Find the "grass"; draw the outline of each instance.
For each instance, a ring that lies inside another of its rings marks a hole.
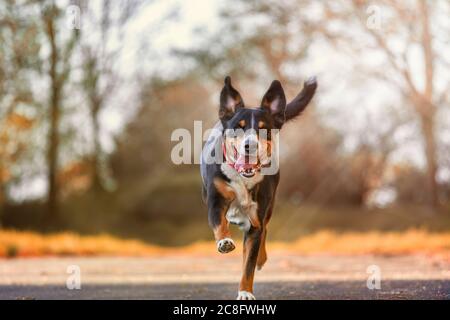
[[[442,233],[434,233],[416,229],[412,229],[404,232],[381,232],[377,231],[367,232],[351,232],[339,233],[328,231],[321,231],[308,236],[302,237],[291,243],[273,243],[273,248],[277,250],[282,250],[302,253],[305,254],[322,253],[341,254],[372,254],[393,255],[423,253],[439,253],[450,254],[450,232]]]
[[[106,235],[92,236],[82,236],[72,233],[60,233],[45,235],[33,232],[28,232],[8,230],[4,230],[0,232],[0,257],[14,257],[19,256],[23,257],[56,255],[60,256],[69,255],[147,255],[160,253],[162,248],[154,246],[135,240],[123,240]]]
[[[54,256],[61,256],[74,255],[81,256],[104,255],[137,256],[146,256],[172,254],[216,254],[215,245],[212,241],[197,242],[183,247],[165,247],[153,245],[137,240],[128,240],[116,238],[108,235],[88,236],[82,236],[72,233],[60,233],[44,235],[38,233],[9,230],[0,230],[0,257],[8,258],[19,257]],[[374,254],[391,255],[423,253],[428,254],[440,254],[450,258],[450,232],[444,232],[440,233],[417,229],[413,229],[403,232],[346,232],[340,233],[332,231],[320,231],[309,235],[303,236],[292,242],[268,242],[269,252],[276,252],[292,254]],[[239,249],[241,244],[237,243]]]

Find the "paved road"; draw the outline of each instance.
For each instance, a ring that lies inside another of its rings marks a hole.
[[[54,258],[39,258],[0,260],[0,299],[231,299],[235,298],[241,263],[239,255],[198,256],[165,256],[146,258],[96,257],[86,258],[74,257]],[[450,261],[418,255],[389,257],[377,256],[288,256],[275,254],[270,259],[262,271],[258,271],[256,277],[255,294],[258,299],[450,299]],[[381,273],[381,290],[371,290],[367,289],[367,268],[372,265],[378,266]],[[66,283],[72,265],[78,266],[81,273],[81,290],[67,290]]]

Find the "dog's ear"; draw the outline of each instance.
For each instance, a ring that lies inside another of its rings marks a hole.
[[[231,79],[228,75],[224,81],[224,86],[221,92],[220,97],[220,101],[219,118],[224,121],[225,120],[229,120],[238,109],[244,107],[244,103],[242,98],[238,91],[231,85]]]
[[[305,81],[303,90],[286,106],[286,110],[285,115],[286,121],[293,119],[302,113],[312,99],[316,91],[318,85],[316,77],[311,77]]]
[[[261,108],[268,110],[272,116],[274,120],[275,124],[277,128],[281,128],[281,127],[284,122],[284,116],[286,105],[286,101],[285,94],[280,82],[278,80],[274,80],[271,84],[268,90],[265,94],[262,100],[261,104]]]

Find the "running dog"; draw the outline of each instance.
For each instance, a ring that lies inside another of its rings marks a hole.
[[[268,223],[272,214],[275,196],[280,177],[280,174],[276,163],[275,169],[265,173],[263,170],[273,166],[276,159],[278,150],[273,133],[282,128],[285,123],[301,114],[315,94],[317,83],[315,77],[308,79],[304,84],[304,88],[288,105],[280,81],[274,80],[263,97],[260,107],[246,108],[239,92],[232,86],[230,77],[226,77],[220,96],[219,120],[205,144],[201,155],[202,197],[208,208],[208,222],[213,231],[219,253],[228,253],[236,248],[229,230],[229,223],[238,225],[244,232],[244,243],[243,272],[238,291],[237,300],[254,300],[253,289],[253,281],[255,268],[261,269],[267,259],[265,244]]]

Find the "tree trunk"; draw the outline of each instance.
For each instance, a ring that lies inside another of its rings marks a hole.
[[[59,129],[60,107],[61,84],[58,75],[57,66],[59,58],[56,44],[54,24],[54,15],[50,15],[46,20],[47,32],[51,48],[50,63],[50,68],[49,73],[51,84],[50,103],[50,129],[48,141],[48,153],[47,157],[48,165],[48,182],[47,219],[53,221],[59,217],[59,196],[57,179],[59,140]]]
[[[92,157],[92,186],[94,190],[103,190],[103,187],[100,174],[100,160],[101,150],[99,138],[100,130],[99,132],[98,113],[100,109],[100,103],[97,98],[93,97],[91,99],[91,120],[93,131],[93,135],[94,149]]]
[[[438,184],[436,180],[437,169],[436,144],[434,134],[434,122],[433,124],[434,117],[430,116],[422,116],[421,121],[422,128],[422,132],[424,137],[425,151],[427,163],[427,173],[430,205],[434,208],[437,208],[439,205],[439,191]]]
[[[6,198],[5,186],[3,182],[4,181],[0,181],[0,229],[2,228],[3,216],[5,214]],[[0,166],[0,174],[1,172],[1,164]]]
[[[419,113],[421,117],[422,131],[424,138],[427,163],[427,171],[430,196],[429,195],[430,204],[436,209],[439,205],[439,192],[436,177],[438,167],[436,142],[434,135],[434,124],[436,109],[433,104],[434,74],[434,55],[432,47],[432,36],[430,28],[428,5],[426,0],[420,0],[419,5],[421,13],[422,37],[422,46],[424,55],[425,73],[425,89],[421,98],[417,106]]]

